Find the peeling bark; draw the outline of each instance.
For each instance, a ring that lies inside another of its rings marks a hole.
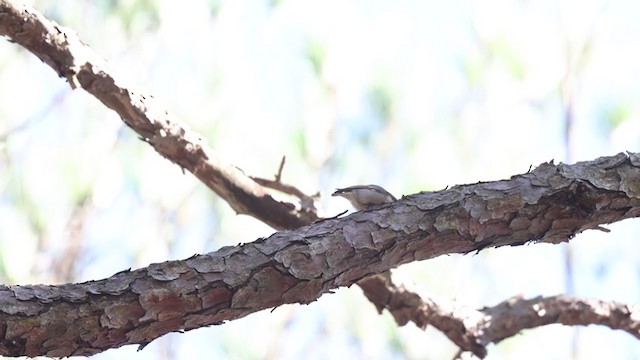
[[[127,344],[145,344],[166,333],[217,324],[242,317],[254,312],[288,303],[309,303],[339,286],[349,286],[369,275],[376,274],[405,263],[432,258],[443,254],[472,252],[487,247],[523,244],[528,241],[557,243],[568,240],[579,232],[640,215],[640,154],[621,154],[572,165],[544,163],[530,173],[515,176],[508,180],[459,186],[443,191],[414,194],[374,210],[355,213],[344,218],[323,220],[297,230],[278,232],[267,238],[183,260],[155,264],[143,269],[122,272],[103,280],[57,286],[20,286],[0,287],[0,355],[56,356],[87,355]]]

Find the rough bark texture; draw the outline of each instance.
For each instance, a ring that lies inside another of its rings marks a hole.
[[[375,210],[355,213],[344,218],[326,220],[292,231],[278,232],[267,238],[184,260],[155,264],[143,269],[118,273],[109,279],[61,286],[22,286],[0,287],[0,354],[64,356],[90,354],[127,344],[145,344],[165,333],[196,328],[239,318],[259,310],[289,303],[308,303],[337,287],[350,285],[366,276],[379,273],[402,264],[450,253],[466,253],[490,246],[518,245],[530,241],[558,243],[569,239],[579,232],[640,214],[640,154],[619,154],[573,165],[545,163],[529,173],[512,177],[508,180],[453,187],[449,190],[411,195]]]
[[[59,76],[66,78],[73,88],[80,86],[118,114],[126,124],[134,130],[160,154],[181,167],[189,171],[226,201],[239,214],[250,214],[276,229],[294,228],[307,224],[318,219],[315,209],[307,204],[300,206],[275,200],[266,189],[247,177],[240,169],[217,158],[205,141],[178,119],[167,111],[152,97],[136,91],[132,86],[124,83],[112,74],[104,61],[73,32],[47,19],[34,9],[5,0],[0,0],[0,35],[5,35],[37,56],[56,71]]]

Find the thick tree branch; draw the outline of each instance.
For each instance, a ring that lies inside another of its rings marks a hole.
[[[579,232],[640,215],[640,154],[619,154],[573,165],[545,163],[529,173],[515,176],[508,180],[453,187],[449,190],[411,195],[375,210],[355,213],[344,218],[326,220],[292,231],[278,232],[267,238],[180,261],[167,262],[131,272],[122,272],[104,280],[60,286],[22,286],[0,287],[0,354],[64,356],[88,354],[127,344],[145,344],[165,333],[196,328],[239,318],[260,310],[288,303],[308,303],[338,287],[351,285],[367,276],[383,272],[398,265],[450,253],[467,253],[491,246],[519,245],[529,241],[558,243],[569,239]]]
[[[118,114],[122,120],[163,156],[183,168],[189,171],[226,201],[239,214],[250,214],[276,229],[295,228],[319,219],[313,206],[300,206],[275,200],[266,189],[249,178],[239,169],[217,158],[204,140],[161,106],[153,97],[139,93],[112,74],[103,60],[73,32],[49,20],[32,8],[5,0],[0,0],[0,35],[5,35],[37,56],[56,71],[59,76],[66,78],[73,87],[80,86]]]

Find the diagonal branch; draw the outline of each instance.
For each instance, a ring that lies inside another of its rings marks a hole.
[[[239,318],[260,310],[288,303],[308,303],[338,287],[351,285],[365,277],[383,272],[404,263],[432,258],[443,254],[479,251],[485,247],[516,246],[531,241],[556,243],[569,240],[579,232],[640,215],[640,154],[618,155],[570,165],[545,163],[529,173],[514,176],[509,180],[458,186],[443,191],[410,195],[375,210],[359,212],[343,218],[324,220],[293,231],[278,232],[267,238],[184,260],[155,264],[143,269],[122,272],[104,280],[58,286],[0,286],[1,355],[58,356],[85,355],[128,344],[145,344],[166,333],[212,325]],[[501,339],[506,333],[497,333],[491,339]]]
[[[298,207],[291,203],[275,200],[264,187],[249,178],[239,169],[217,157],[202,138],[160,105],[153,97],[139,93],[112,74],[103,60],[73,32],[48,19],[32,8],[6,0],[0,0],[0,35],[5,35],[37,56],[56,71],[59,76],[67,79],[72,87],[80,86],[118,114],[127,125],[164,157],[192,173],[227,202],[238,214],[249,214],[277,229],[295,228],[319,219],[314,207]]]

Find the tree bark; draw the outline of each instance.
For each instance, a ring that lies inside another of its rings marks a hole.
[[[531,172],[500,181],[458,186],[443,191],[414,194],[374,210],[355,213],[343,218],[322,220],[293,231],[278,232],[267,238],[183,260],[155,264],[143,269],[122,272],[103,280],[57,286],[0,286],[0,355],[57,356],[87,355],[128,344],[145,344],[166,333],[217,324],[242,317],[254,312],[288,303],[309,303],[337,287],[348,286],[367,276],[383,272],[399,265],[451,253],[468,253],[490,247],[521,245],[529,241],[556,243],[569,240],[579,232],[589,229],[603,229],[601,225],[640,215],[640,154],[629,153],[569,165],[544,163]]]

